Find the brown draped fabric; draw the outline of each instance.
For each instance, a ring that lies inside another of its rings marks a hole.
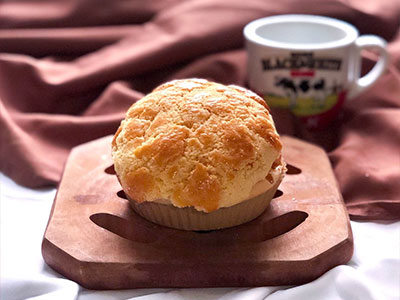
[[[387,39],[391,60],[389,69],[373,88],[346,104],[340,118],[324,131],[308,132],[292,118],[278,112],[275,117],[280,132],[294,135],[321,145],[328,151],[345,201],[352,219],[388,220],[400,218],[400,2],[385,0],[334,0],[318,1],[314,0],[282,1],[243,0],[227,1],[223,0],[111,1],[87,0],[3,0],[0,4],[0,33],[1,171],[23,185],[34,188],[55,184],[59,181],[66,158],[71,148],[84,142],[114,133],[129,106],[160,83],[176,78],[199,77],[227,84],[246,85],[246,58],[242,29],[249,21],[271,15],[293,13],[324,15],[344,20],[356,26],[362,34],[375,34]],[[373,54],[367,52],[364,64],[365,69],[370,68],[374,60]]]

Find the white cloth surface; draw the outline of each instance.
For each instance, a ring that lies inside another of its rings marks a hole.
[[[345,299],[376,300],[381,299],[400,300],[400,222],[386,224],[367,222],[351,222],[355,246],[353,257],[349,263],[332,269],[314,281],[300,286],[245,288],[166,289],[140,289],[109,291],[95,291],[86,289],[60,275],[47,266],[41,255],[41,244],[56,189],[34,190],[21,187],[0,172],[0,209],[1,213],[0,252],[0,299],[10,300],[15,299],[80,299],[84,300],[95,299],[139,299],[143,300],[164,299],[170,300],[179,299],[218,299],[222,300],[263,299],[275,300],[306,299]]]

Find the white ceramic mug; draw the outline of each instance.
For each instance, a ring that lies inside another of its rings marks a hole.
[[[386,43],[382,38],[372,35],[359,36],[357,29],[353,26],[343,21],[327,17],[311,15],[277,15],[256,20],[248,24],[244,29],[248,54],[248,76],[250,88],[265,98],[270,107],[288,108],[296,115],[303,119],[309,127],[320,127],[329,123],[337,114],[346,98],[351,99],[369,87],[383,74],[388,62],[388,55],[386,49]],[[366,48],[378,49],[379,60],[368,74],[360,78],[361,62],[361,51]]]

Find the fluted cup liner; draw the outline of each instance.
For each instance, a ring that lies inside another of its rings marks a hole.
[[[130,203],[135,212],[151,222],[161,225],[177,229],[185,230],[202,231],[219,229],[231,227],[243,224],[252,220],[259,216],[266,210],[275,194],[282,179],[279,180],[265,192],[247,200],[230,207],[221,208],[209,213],[198,211],[191,207],[179,208],[172,205],[150,202],[138,203],[130,198]]]

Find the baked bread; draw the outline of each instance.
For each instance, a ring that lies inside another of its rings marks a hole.
[[[238,210],[243,211],[243,204],[256,197],[263,206],[268,205],[284,175],[285,165],[281,156],[282,145],[265,101],[250,91],[237,86],[226,86],[201,79],[186,79],[173,81],[163,84],[131,106],[116,133],[112,142],[112,155],[117,176],[134,209],[141,215],[154,222],[176,228],[194,230],[207,230],[237,225],[255,217],[262,213],[265,208],[259,208],[250,216],[239,222],[240,216],[233,216],[229,222],[219,215],[229,215],[229,208],[233,208],[242,203]]]

